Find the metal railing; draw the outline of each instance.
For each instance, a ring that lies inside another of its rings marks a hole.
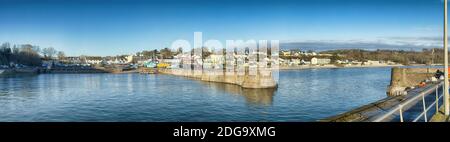
[[[422,108],[423,108],[422,112],[418,116],[414,118],[412,122],[416,122],[422,118],[424,118],[424,122],[428,122],[428,118],[427,113],[430,109],[431,110],[435,105],[436,113],[439,112],[439,100],[441,100],[443,96],[442,94],[444,91],[443,82],[441,82],[437,84],[424,90],[415,96],[407,99],[406,101],[402,102],[393,108],[388,111],[387,113],[377,116],[373,121],[374,122],[380,122],[384,121],[391,116],[397,113],[398,111],[400,122],[404,122],[404,112],[409,110],[410,109],[407,109],[412,107],[418,103],[418,101],[422,100]],[[428,96],[433,94],[434,91],[434,96],[435,94],[435,100],[427,107],[425,99]],[[442,88],[442,92],[439,93],[439,88]]]

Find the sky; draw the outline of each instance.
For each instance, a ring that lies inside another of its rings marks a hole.
[[[158,49],[171,46],[172,42],[179,39],[193,41],[194,32],[203,32],[203,41],[214,39],[225,42],[225,40],[280,40],[282,48],[300,48],[316,50],[354,47],[359,48],[386,48],[415,49],[441,47],[443,20],[443,0],[208,0],[78,0],[0,0],[0,43],[8,42],[12,44],[31,44],[40,46],[41,48],[52,47],[70,56],[87,55],[97,55],[104,56],[111,55],[132,54],[139,51]]]

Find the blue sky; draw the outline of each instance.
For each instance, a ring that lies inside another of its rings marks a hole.
[[[443,10],[442,0],[210,0],[151,0],[147,1],[139,0],[19,0],[0,0],[0,43],[9,42],[15,44],[23,44],[28,43],[45,47],[53,47],[64,52],[68,55],[106,55],[129,54],[144,50],[158,49],[170,46],[172,42],[178,39],[193,40],[193,32],[203,32],[203,40],[214,39],[222,41],[236,39],[248,40],[253,39],[279,40],[284,43],[321,42],[355,42],[412,45],[416,48],[424,47],[439,46],[439,40],[422,40],[426,39],[438,39],[442,36]]]

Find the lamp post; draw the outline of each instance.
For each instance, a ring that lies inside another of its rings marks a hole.
[[[444,0],[444,38],[443,36],[444,44],[444,103],[445,115],[448,116],[450,112],[449,100],[449,90],[448,67],[448,50],[447,25],[447,0]]]

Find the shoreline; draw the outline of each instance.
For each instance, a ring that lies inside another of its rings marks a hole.
[[[337,69],[354,68],[374,68],[391,67],[397,67],[414,66],[428,66],[426,65],[374,65],[376,66],[372,65],[356,66],[341,66],[328,65],[324,66],[302,66],[284,67],[279,67],[279,70],[298,70],[315,69]]]
[[[45,69],[39,68],[28,68],[26,69],[0,69],[4,71],[0,74],[0,75],[9,74],[35,73],[36,74],[55,74],[68,73],[73,74],[80,73],[102,73],[121,74],[140,73],[139,69],[123,71],[118,71],[103,69],[98,68],[86,69],[77,69],[69,71],[45,71]],[[353,66],[336,66],[332,65],[318,66],[298,66],[284,67],[280,67],[277,69],[281,71],[292,70],[297,70],[318,69],[336,69],[357,68],[373,68],[394,67],[414,67],[435,66],[440,66],[438,65],[431,65],[415,64],[413,65],[375,65]]]

